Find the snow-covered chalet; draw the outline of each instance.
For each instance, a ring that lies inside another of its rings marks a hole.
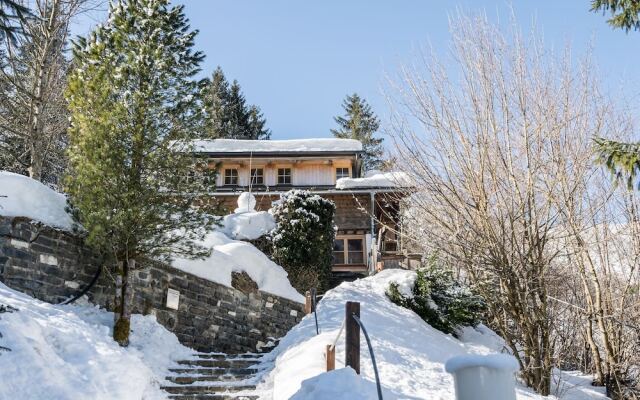
[[[239,194],[250,190],[256,197],[256,210],[268,210],[281,194],[292,189],[305,189],[333,201],[336,206],[335,222],[337,229],[333,255],[333,271],[335,275],[363,273],[387,267],[407,266],[408,256],[401,241],[400,204],[409,186],[406,178],[400,173],[383,173],[375,171],[361,177],[363,145],[355,139],[327,139],[265,140],[242,140],[226,139],[200,140],[195,142],[194,150],[198,157],[206,158],[209,168],[217,168],[216,189],[211,195],[229,209],[235,208]]]

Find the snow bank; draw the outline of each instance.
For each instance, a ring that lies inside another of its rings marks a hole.
[[[313,377],[302,382],[300,390],[290,399],[293,400],[325,399],[338,400],[358,400],[377,399],[377,393],[375,384],[360,377],[356,373],[352,368],[348,367],[339,369]]]
[[[12,290],[0,283],[0,304],[9,305],[19,310],[15,312],[0,314],[0,345],[12,349],[6,352],[0,352],[0,399],[62,400],[89,399],[151,400],[167,398],[167,394],[159,389],[160,382],[164,379],[167,369],[173,361],[188,357],[194,351],[179,344],[177,338],[158,324],[152,316],[133,315],[131,343],[128,348],[120,348],[111,337],[113,314],[91,306],[61,306],[44,303]]]
[[[369,172],[362,178],[342,178],[337,180],[336,185],[336,189],[376,188],[407,188],[413,186],[410,179],[409,175],[403,172],[383,172],[374,170]]]
[[[214,231],[207,234],[202,244],[206,247],[212,249],[211,255],[204,259],[187,259],[177,258],[173,260],[172,265],[177,268],[203,278],[231,287],[231,272],[246,272],[257,284],[260,290],[298,302],[304,302],[304,297],[292,287],[287,277],[287,272],[280,266],[271,261],[265,254],[249,243],[231,239],[222,232]]]
[[[502,339],[489,329],[481,325],[477,329],[465,328],[459,340],[434,329],[410,310],[395,305],[386,298],[385,291],[391,281],[409,282],[416,273],[402,270],[385,270],[374,276],[349,283],[344,283],[327,293],[318,306],[318,320],[321,333],[316,335],[313,315],[307,316],[282,339],[278,347],[269,356],[276,366],[261,388],[265,390],[272,390],[274,400],[282,400],[290,398],[312,400],[335,398],[333,394],[343,391],[353,393],[352,388],[363,388],[361,398],[354,394],[350,398],[376,399],[375,390],[371,392],[369,388],[374,387],[375,380],[370,358],[364,347],[361,353],[361,378],[343,370],[325,374],[324,352],[326,345],[332,343],[337,334],[344,317],[344,303],[349,300],[361,302],[361,318],[370,335],[378,364],[385,399],[406,398],[455,399],[453,377],[444,370],[445,362],[455,356],[476,354],[483,355],[501,353],[504,347]],[[603,399],[602,388],[586,388],[580,385],[569,386],[562,399]],[[336,365],[338,369],[344,367],[344,335],[336,346]],[[544,399],[524,387],[517,387],[518,399]],[[320,384],[330,384],[331,388],[322,388]]]
[[[11,217],[27,217],[53,227],[70,231],[73,229],[74,223],[71,217],[66,211],[66,197],[62,194],[55,191],[37,181],[25,176],[5,171],[0,171],[0,215]]]
[[[314,139],[276,140],[248,140],[226,139],[199,140],[193,141],[194,152],[217,153],[262,153],[295,152],[326,152],[330,153],[339,152],[351,152],[362,151],[362,144],[357,140],[349,139],[327,138],[318,138]]]

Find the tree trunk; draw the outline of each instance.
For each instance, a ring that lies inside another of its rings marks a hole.
[[[116,279],[116,285],[114,318],[115,320],[113,334],[114,339],[120,346],[127,347],[129,342],[132,295],[131,272],[135,266],[135,260],[127,260],[118,264],[118,269]]]

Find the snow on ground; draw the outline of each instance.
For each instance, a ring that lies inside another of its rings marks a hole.
[[[292,152],[327,152],[331,153],[340,152],[349,152],[362,151],[362,143],[357,140],[351,139],[327,138],[316,138],[314,139],[272,140],[249,140],[225,139],[197,140],[193,142],[195,152],[216,153],[263,153]]]
[[[5,171],[0,171],[0,215],[11,217],[26,217],[36,220],[53,227],[70,231],[73,229],[74,223],[70,215],[65,211],[66,205],[66,197],[37,181],[25,176]]]
[[[344,305],[346,301],[359,301],[361,305],[361,318],[370,335],[378,364],[385,399],[454,399],[453,377],[444,371],[444,363],[453,356],[475,354],[482,355],[500,353],[505,349],[502,339],[485,326],[464,329],[460,340],[436,330],[422,320],[413,312],[393,304],[386,298],[385,291],[390,282],[397,281],[407,283],[415,273],[401,270],[385,270],[374,276],[349,283],[344,283],[327,293],[318,306],[318,319],[321,334],[316,336],[313,315],[307,316],[282,339],[278,347],[266,357],[276,366],[262,384],[261,389],[273,391],[273,400],[295,399],[299,400],[340,399],[376,399],[375,382],[371,361],[362,336],[361,377],[344,368],[344,335],[338,341],[336,349],[336,372],[325,373],[324,351],[327,344],[331,344],[335,338],[344,317]],[[556,373],[556,379],[560,378],[561,398],[566,400],[589,399],[604,399],[603,389],[586,385],[588,378],[572,373]],[[517,389],[518,399],[542,399],[542,397],[519,385]]]
[[[9,347],[11,351],[0,351],[0,399],[62,400],[83,399],[106,400],[146,400],[167,399],[167,394],[159,389],[159,383],[164,379],[167,369],[173,361],[189,357],[194,351],[179,344],[177,338],[156,322],[153,316],[132,315],[131,345],[127,348],[121,348],[112,339],[113,314],[92,306],[53,305],[36,300],[24,294],[12,290],[0,283],[0,303],[16,308],[16,312],[0,314],[0,346]]]
[[[336,189],[376,188],[405,188],[413,186],[409,177],[405,172],[383,172],[375,170],[367,172],[363,178],[342,178],[337,180],[336,185]]]

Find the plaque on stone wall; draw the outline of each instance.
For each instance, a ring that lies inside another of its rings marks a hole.
[[[178,310],[180,291],[169,288],[167,294],[166,307],[171,309]]]

